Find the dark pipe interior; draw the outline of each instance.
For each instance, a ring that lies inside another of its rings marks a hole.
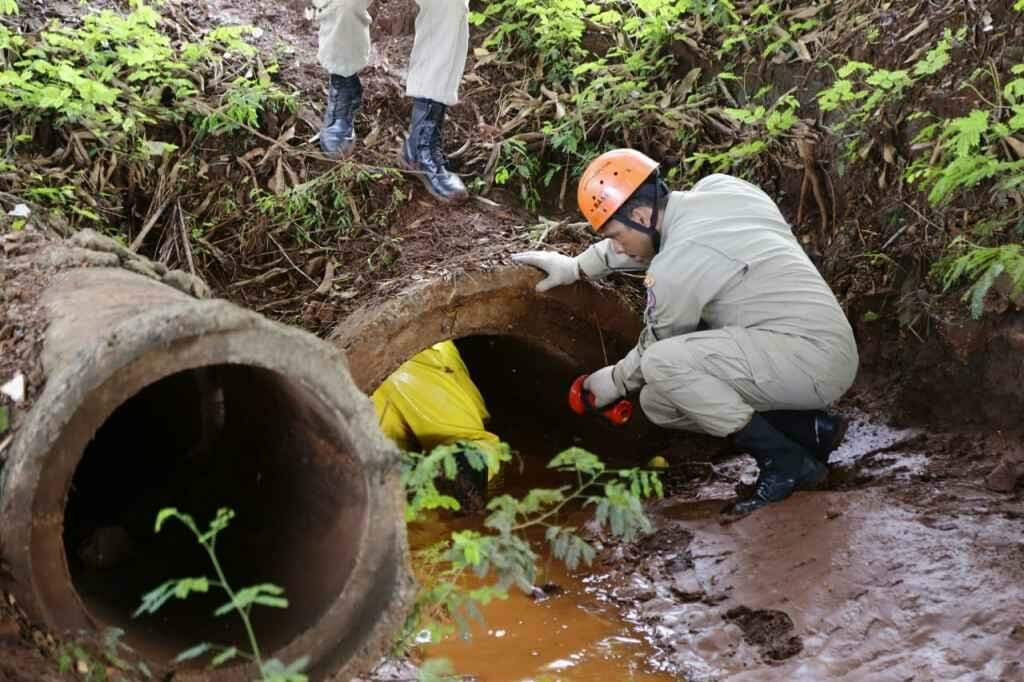
[[[484,397],[491,415],[489,429],[522,455],[542,458],[545,463],[567,447],[580,446],[596,454],[608,465],[623,468],[643,465],[665,434],[645,420],[638,405],[634,404],[634,419],[624,427],[614,427],[595,416],[578,416],[569,409],[567,399],[569,388],[576,377],[599,368],[569,364],[540,345],[509,336],[475,336],[459,339],[456,343],[474,381]]]
[[[192,515],[203,530],[220,506],[232,508],[237,516],[217,541],[217,554],[234,589],[268,581],[284,587],[291,606],[285,610],[256,606],[253,611],[258,640],[265,653],[280,647],[314,624],[341,590],[352,571],[365,520],[366,494],[363,472],[334,421],[317,399],[286,377],[265,369],[238,365],[222,365],[177,373],[152,384],[121,405],[105,422],[87,448],[74,475],[65,510],[64,542],[72,581],[87,610],[104,625],[124,628],[128,642],[149,655],[170,657],[199,642],[248,647],[237,616],[212,617],[213,611],[228,599],[219,592],[169,602],[157,615],[131,618],[143,594],[168,579],[192,576],[215,576],[208,558],[189,531],[176,522],[169,522],[157,536],[152,529],[159,509],[172,506]]]

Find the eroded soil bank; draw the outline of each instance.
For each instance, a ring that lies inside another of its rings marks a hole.
[[[651,509],[660,529],[636,546],[607,546],[586,588],[615,606],[655,646],[655,665],[691,679],[961,679],[1023,680],[1024,618],[1021,614],[1024,555],[1024,499],[1021,486],[1008,496],[990,493],[980,484],[1000,453],[990,428],[1016,429],[1024,399],[1020,387],[1024,369],[1019,314],[1006,296],[992,291],[986,322],[967,322],[962,307],[940,309],[921,291],[923,271],[906,239],[894,241],[899,221],[882,224],[883,208],[858,206],[879,193],[862,191],[874,178],[836,188],[853,206],[849,215],[878,230],[873,245],[894,244],[894,254],[913,276],[887,278],[882,289],[864,275],[866,246],[839,233],[825,253],[829,277],[855,321],[864,364],[860,383],[840,407],[867,413],[836,457],[837,471],[830,489],[802,494],[732,525],[720,525],[716,512],[737,481],[754,475],[747,461],[718,459],[716,444],[698,441],[675,459],[667,477],[675,493]],[[389,234],[402,242],[402,254],[393,269],[368,274],[363,263],[378,245],[370,238],[340,241],[326,257],[318,250],[290,253],[302,271],[281,267],[283,284],[235,286],[269,270],[268,260],[256,258],[211,280],[217,294],[257,308],[324,334],[356,306],[403,290],[411,279],[491,267],[511,250],[534,245],[525,228],[533,218],[514,208],[479,202],[457,207],[436,206],[414,185]],[[365,78],[368,85],[360,136],[381,142],[359,146],[356,159],[373,165],[393,155],[409,112],[400,86],[412,31],[412,0],[375,3],[377,48]],[[280,39],[295,48],[284,64],[284,78],[304,90],[299,136],[312,139],[324,99],[324,76],[315,60],[315,33],[302,1],[220,0],[193,5],[195,23],[251,21],[264,29],[267,47]],[[95,666],[59,674],[54,663],[66,649],[52,637],[29,626],[7,602],[0,605],[0,681],[83,679]],[[448,149],[457,149],[491,131],[493,89],[475,80],[464,104],[452,110]],[[568,252],[581,249],[579,231],[553,228],[548,242]],[[887,31],[904,36],[918,25],[897,12],[882,17]],[[332,262],[357,271],[355,282],[325,276]],[[43,6],[50,16],[74,12],[74,2]],[[906,331],[889,317],[898,314],[924,320]],[[394,667],[379,679],[409,679],[409,667]],[[796,215],[795,190],[782,200],[788,216]],[[884,422],[925,428],[921,433],[886,428]],[[252,251],[278,257],[278,249],[268,243]],[[801,178],[781,170],[781,186]],[[863,321],[874,310],[886,315],[881,321]],[[898,3],[897,11],[925,4]],[[23,312],[31,309],[27,288]]]

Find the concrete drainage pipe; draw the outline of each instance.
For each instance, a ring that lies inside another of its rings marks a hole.
[[[403,618],[410,588],[396,450],[378,433],[370,403],[354,386],[340,353],[306,333],[280,326],[224,301],[200,301],[138,275],[116,268],[66,270],[55,278],[41,300],[49,322],[42,354],[47,384],[19,428],[0,480],[2,546],[15,580],[12,589],[28,612],[59,633],[121,627],[126,642],[159,670],[177,653],[199,642],[245,645],[236,618],[211,616],[222,595],[171,602],[156,616],[131,618],[142,594],[167,579],[212,574],[204,554],[182,527],[152,534],[157,509],[174,505],[204,524],[220,506],[232,507],[238,516],[217,544],[227,574],[237,587],[269,581],[285,587],[290,608],[255,610],[256,634],[265,653],[287,662],[308,654],[314,678],[347,679],[380,655]],[[241,665],[211,672],[198,667],[177,673],[174,679],[251,680],[253,671]]]
[[[473,379],[486,401],[491,414],[490,428],[523,456],[551,458],[563,447],[575,444],[593,451],[610,464],[627,467],[646,460],[663,437],[637,410],[628,428],[618,429],[592,418],[576,418],[567,407],[567,392],[574,378],[623,357],[634,345],[641,326],[639,316],[617,291],[584,283],[557,288],[540,296],[533,291],[540,274],[530,267],[506,267],[417,282],[388,300],[353,313],[338,325],[330,339],[346,352],[355,383],[366,392],[373,391],[404,361],[437,341],[455,340]]]
[[[536,269],[524,267],[505,267],[486,272],[465,273],[452,279],[426,280],[409,287],[405,292],[379,305],[372,305],[347,317],[329,338],[346,352],[355,383],[366,392],[375,389],[402,362],[429,345],[444,340],[471,337],[497,337],[517,340],[534,350],[536,358],[549,361],[570,373],[591,371],[622,357],[635,344],[642,325],[639,318],[617,291],[582,283],[567,287],[559,287],[539,296],[532,288],[541,277]],[[562,409],[568,384],[558,389],[557,405]],[[495,363],[502,363],[502,357],[494,357]]]

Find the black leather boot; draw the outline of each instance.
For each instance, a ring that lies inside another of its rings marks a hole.
[[[768,504],[784,500],[796,490],[813,488],[827,478],[827,468],[814,454],[782,433],[760,414],[755,414],[747,426],[732,435],[732,439],[738,448],[752,455],[760,467],[760,473],[753,496],[735,503],[725,512],[734,515],[747,514]]]
[[[821,410],[773,410],[759,413],[785,435],[811,451],[823,462],[827,463],[830,455],[842,443],[849,425],[848,419],[840,414],[830,414]]]
[[[323,126],[320,132],[320,146],[325,153],[338,158],[342,158],[352,153],[356,139],[354,124],[355,115],[361,104],[362,87],[358,75],[347,77],[331,74],[330,79],[328,102],[325,110]]]
[[[442,150],[443,144],[441,133],[446,111],[445,105],[428,99],[414,98],[413,108],[409,133],[402,149],[401,161],[405,168],[416,173],[427,189],[434,197],[446,202],[464,201],[468,196],[468,192],[460,178],[447,170],[445,157]]]

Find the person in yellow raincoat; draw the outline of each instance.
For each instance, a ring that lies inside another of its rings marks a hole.
[[[469,372],[453,342],[445,341],[430,346],[402,364],[372,395],[381,431],[402,449],[429,452],[435,447],[461,442],[474,444],[485,456],[488,463],[487,473],[477,472],[468,466],[460,467],[460,479],[455,482],[456,496],[464,510],[478,510],[485,501],[487,482],[498,472],[500,439],[484,427],[490,416],[482,396],[470,377]]]

